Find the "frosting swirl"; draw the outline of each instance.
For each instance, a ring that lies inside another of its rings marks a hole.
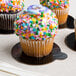
[[[44,40],[48,38],[53,37],[56,35],[58,27],[58,20],[55,14],[49,9],[48,8],[41,5],[32,5],[27,8],[27,12],[24,12],[22,15],[18,16],[14,23],[15,27],[15,33],[19,36],[20,36],[25,39],[38,40]]]

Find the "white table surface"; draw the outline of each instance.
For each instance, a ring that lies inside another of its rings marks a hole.
[[[65,43],[64,42],[66,36],[71,33],[75,31],[72,29],[60,29],[62,30],[58,30],[58,33],[56,37],[55,38],[54,42],[58,44],[60,47],[62,51],[63,52],[67,54],[68,56],[68,58],[64,60],[59,61],[61,60],[56,60],[53,62],[45,65],[41,65],[37,66],[24,64],[18,62],[14,59],[13,58],[11,55],[11,50],[14,45],[19,42],[19,38],[14,34],[10,34],[6,35],[0,34],[0,61],[3,61],[8,63],[19,68],[24,69],[22,70],[27,70],[40,73],[45,74],[51,76],[76,76],[76,52],[75,52],[67,47]],[[76,13],[74,6],[75,8],[75,0],[72,0],[72,2],[70,2],[70,12],[69,14],[74,17],[75,17],[75,13]],[[36,0],[26,0],[25,3],[26,7],[31,4],[39,4],[38,2],[40,1]]]

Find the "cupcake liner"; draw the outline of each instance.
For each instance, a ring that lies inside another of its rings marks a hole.
[[[55,13],[58,18],[59,24],[63,24],[66,23],[68,15],[69,9],[70,8],[63,8],[65,9],[59,8],[51,10]]]
[[[42,41],[37,40],[36,42],[36,40],[32,40],[22,39],[22,37],[20,37],[20,43],[24,53],[28,55],[29,56],[38,57],[42,57],[47,55],[52,51],[54,38],[50,38]]]
[[[0,17],[0,29],[5,30],[14,30],[14,21],[16,18],[18,16],[24,12],[22,11],[19,12],[15,14],[16,13],[12,14],[2,14],[1,12]]]
[[[75,33],[75,41],[76,39],[76,18],[74,21]]]
[[[75,41],[76,39],[76,27],[75,29]]]
[[[58,16],[63,15],[67,13],[68,13],[69,9],[70,8],[65,8],[60,10],[56,9],[58,10],[54,9],[53,8],[53,12],[55,12]]]

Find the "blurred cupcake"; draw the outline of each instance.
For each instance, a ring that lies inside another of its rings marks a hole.
[[[0,29],[5,30],[13,30],[14,24],[13,26],[15,18],[23,12],[22,9],[23,11],[24,3],[23,4],[24,0],[0,0]]]
[[[52,52],[54,38],[57,32],[58,28],[58,20],[55,14],[49,9],[48,8],[41,5],[32,5],[28,7],[27,12],[24,12],[23,15],[21,15],[18,17],[17,18],[15,22],[14,21],[15,29],[15,33],[19,36],[20,40],[20,43],[24,53],[28,55],[28,56],[37,57],[42,57],[47,55]]]
[[[64,24],[66,23],[68,15],[69,7],[69,0],[40,0],[40,2],[43,6],[47,6],[49,8],[54,12],[56,13],[56,15],[58,18],[59,25]]]

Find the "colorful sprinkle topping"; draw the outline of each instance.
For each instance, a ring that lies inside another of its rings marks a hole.
[[[24,0],[0,0],[0,12],[7,12],[7,13],[11,11],[16,12],[21,11],[23,9],[24,5]]]
[[[69,6],[69,0],[40,0],[40,3],[43,5],[48,7],[52,9],[57,8],[68,8]]]
[[[58,20],[55,14],[49,9],[41,5],[31,5],[33,6],[29,6],[27,10],[28,11],[30,12],[24,12],[22,15],[18,16],[14,23],[15,27],[15,31],[17,35],[22,37],[24,39],[39,40],[44,40],[48,38],[53,37],[56,35],[58,27]]]

